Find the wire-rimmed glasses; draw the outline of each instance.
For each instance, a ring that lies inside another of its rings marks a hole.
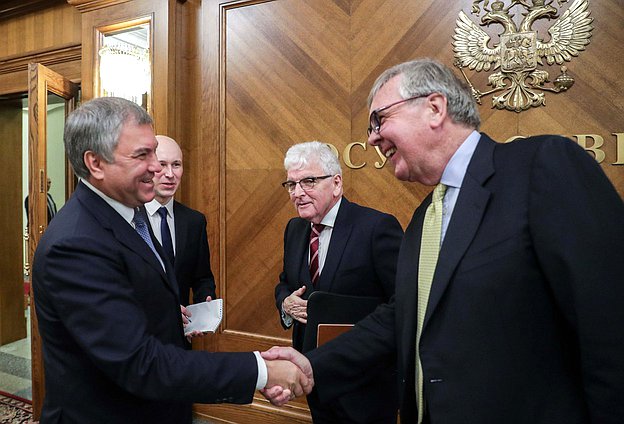
[[[431,93],[426,94],[418,95],[403,99],[397,101],[385,106],[376,109],[372,111],[369,117],[369,126],[367,130],[367,134],[369,137],[372,132],[374,132],[378,135],[381,127],[381,119],[382,117],[378,114],[381,112],[388,109],[393,106],[412,100],[429,96]]]
[[[322,176],[318,176],[314,177],[312,176],[303,178],[297,181],[290,180],[286,181],[281,184],[290,193],[294,192],[297,184],[299,184],[301,188],[305,191],[313,189],[319,180],[321,180],[332,177],[334,175],[326,175]]]

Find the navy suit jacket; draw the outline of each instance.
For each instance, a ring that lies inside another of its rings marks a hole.
[[[207,236],[205,216],[200,212],[192,209],[174,200],[173,208],[175,219],[176,254],[174,267],[180,295],[181,304],[185,306],[189,304],[189,295],[191,288],[193,292],[193,303],[205,302],[207,295],[216,299],[215,282],[210,263],[210,254]]]
[[[483,134],[469,165],[441,249],[428,304],[420,344],[426,399],[432,423],[530,423],[535,424],[624,423],[624,281],[620,264],[624,247],[624,203],[593,158],[570,140],[555,136],[541,136],[499,145]],[[418,261],[423,220],[431,195],[416,210],[404,237],[398,262],[396,296],[358,324],[354,330],[309,353],[320,397],[328,399],[350,389],[376,363],[396,356],[400,373],[401,422],[416,422],[415,377],[415,344]]]
[[[318,290],[334,293],[357,296],[378,297],[388,300],[394,294],[394,290],[397,256],[403,233],[401,226],[394,216],[352,203],[343,197],[335,222],[325,262],[318,281]],[[309,273],[308,257],[309,246],[310,222],[296,216],[288,222],[284,236],[284,246],[283,271],[280,275],[275,291],[276,304],[282,325],[286,328],[281,318],[281,306],[284,299],[304,284],[307,288],[303,296],[306,300],[314,290]],[[383,410],[396,404],[395,375],[395,360],[382,364],[377,364],[376,369],[379,373],[368,372],[371,378],[379,378],[383,373],[383,384],[378,382],[370,387],[360,387],[354,390],[350,399],[343,399],[346,408],[360,412],[364,416],[374,419],[375,409]],[[301,350],[306,329],[300,322],[294,320],[293,331],[293,345],[297,350]]]
[[[170,282],[156,257],[128,222],[94,192],[80,183],[71,198],[53,220],[40,241],[34,257],[33,285],[39,330],[42,339],[46,392],[41,419],[42,423],[173,423],[186,422],[193,402],[210,403],[226,402],[247,403],[252,400],[257,378],[257,364],[253,353],[224,353],[190,352],[183,349],[183,334],[177,286]]]

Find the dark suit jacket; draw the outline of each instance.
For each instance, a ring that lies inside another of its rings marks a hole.
[[[71,198],[54,219],[41,239],[34,257],[33,284],[39,329],[43,344],[46,390],[41,423],[172,423],[187,422],[192,402],[213,403],[222,402],[247,403],[252,400],[257,377],[256,359],[252,353],[222,353],[188,352],[183,349],[183,334],[177,286],[170,283],[162,267],[147,245],[127,222],[101,198],[81,183]]]
[[[174,200],[173,208],[175,219],[176,250],[175,265],[175,273],[179,289],[181,304],[185,306],[189,304],[189,297],[190,289],[193,289],[193,303],[205,302],[207,295],[216,298],[214,277],[210,265],[210,254],[207,236],[205,216],[200,212],[192,209]]]
[[[624,280],[620,263],[624,249],[624,204],[593,158],[571,141],[554,135],[537,137],[499,145],[483,134],[467,170],[440,253],[420,342],[426,397],[432,423],[529,423],[533,424],[624,423]],[[402,422],[415,422],[415,346],[418,262],[422,224],[430,195],[415,212],[404,238],[398,263],[396,295],[391,303],[382,306],[350,332],[310,353],[316,385],[322,397],[331,398],[355,385],[363,372],[383,359],[398,355]]]
[[[394,216],[355,204],[343,197],[335,222],[327,255],[318,283],[319,290],[340,294],[379,297],[389,299],[393,295],[397,256],[403,232],[400,225]],[[310,293],[314,290],[309,273],[308,259],[310,222],[298,217],[290,220],[284,233],[284,254],[283,271],[280,275],[275,291],[276,304],[282,325],[286,328],[281,318],[281,306],[284,299],[304,284],[307,288],[303,297],[307,299]],[[362,415],[374,418],[375,409],[384,409],[383,403],[396,403],[395,378],[394,374],[395,362],[391,360],[385,364],[378,364],[376,368],[385,374],[384,379],[385,383],[363,388],[344,399],[349,410],[356,410]],[[297,350],[301,350],[306,326],[295,320],[293,331],[293,345]]]
[[[57,212],[56,204],[49,192],[47,194],[47,222],[49,223],[54,216]],[[24,203],[26,214],[27,222],[28,226],[29,214],[29,198],[28,194],[25,198]]]

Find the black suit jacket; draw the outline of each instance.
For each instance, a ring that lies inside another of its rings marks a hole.
[[[193,303],[205,302],[207,295],[216,299],[215,282],[210,263],[210,254],[207,236],[205,216],[200,212],[192,209],[174,200],[173,210],[174,214],[176,244],[175,273],[179,288],[181,304],[185,306],[189,304],[189,297],[190,289],[193,289]]]
[[[57,212],[57,206],[50,193],[48,191],[47,196],[47,222],[49,223],[54,216]],[[24,203],[26,214],[27,222],[27,226],[29,219],[29,198],[28,194],[25,198]]]
[[[335,222],[325,262],[318,283],[318,290],[341,294],[383,298],[388,300],[393,296],[397,257],[403,231],[395,217],[351,202],[343,197]],[[306,299],[314,290],[309,273],[308,259],[310,222],[298,217],[290,220],[284,233],[284,246],[283,271],[280,275],[275,291],[276,304],[282,325],[286,328],[281,318],[281,306],[284,299],[297,289],[304,285],[308,288],[302,297]],[[382,364],[377,364],[375,368],[379,373],[369,372],[370,378],[378,378],[383,374],[383,383],[360,388],[343,399],[346,408],[357,411],[360,415],[374,418],[375,414],[396,403],[395,378],[395,361],[392,360]],[[301,350],[306,329],[300,322],[294,320],[293,331],[293,345],[297,350]]]
[[[41,239],[34,257],[33,284],[39,329],[42,340],[46,390],[41,423],[171,423],[188,422],[192,402],[213,403],[224,402],[247,403],[252,400],[257,377],[257,365],[253,353],[223,353],[189,352],[183,349],[183,334],[177,287],[170,283],[162,267],[147,245],[130,225],[98,195],[80,183],[72,197],[56,216]]]
[[[427,403],[432,423],[552,423],[624,423],[624,281],[620,264],[624,247],[624,203],[593,158],[571,141],[555,136],[536,137],[499,145],[483,134],[469,164],[441,250],[426,313],[420,344]],[[321,396],[329,398],[349,389],[366,370],[385,358],[398,357],[402,423],[416,421],[415,378],[415,345],[418,261],[422,223],[431,195],[416,210],[404,238],[398,263],[396,295],[391,303],[382,306],[350,332],[310,353],[317,387]],[[330,384],[337,380],[348,384]]]

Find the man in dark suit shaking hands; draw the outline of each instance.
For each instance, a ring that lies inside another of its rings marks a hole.
[[[157,134],[158,147],[155,151],[162,169],[154,175],[155,198],[145,206],[154,234],[166,253],[169,260],[173,265],[177,282],[179,287],[181,305],[185,306],[189,304],[191,288],[193,295],[193,303],[199,303],[216,298],[214,277],[210,265],[210,255],[206,229],[206,219],[202,213],[188,207],[173,199],[184,172],[182,151],[176,141],[169,137]]]
[[[330,398],[341,393],[384,358],[398,358],[401,423],[480,423],[556,424],[585,423],[615,424],[624,422],[624,284],[621,261],[624,250],[624,203],[594,159],[571,140],[556,136],[537,136],[502,144],[477,131],[480,121],[475,99],[449,68],[435,61],[424,59],[400,64],[384,72],[376,81],[369,97],[369,144],[377,146],[392,163],[396,178],[437,187],[416,210],[405,234],[398,260],[395,299],[372,313],[353,330],[309,353],[319,396]]]
[[[64,136],[65,148],[74,171],[80,179],[76,190],[48,227],[35,252],[33,274],[34,293],[39,329],[42,340],[46,390],[41,419],[41,423],[191,423],[191,403],[250,403],[256,389],[279,387],[288,389],[284,397],[310,391],[310,379],[289,362],[263,361],[258,352],[222,353],[195,352],[183,350],[184,339],[178,287],[172,270],[160,245],[151,241],[148,224],[139,207],[154,199],[153,177],[161,168],[155,154],[157,142],[154,136],[151,117],[138,105],[120,98],[99,98],[84,103],[67,117]]]
[[[299,216],[290,220],[284,233],[284,264],[275,290],[276,304],[284,329],[293,327],[293,345],[297,350],[301,350],[306,329],[308,295],[316,290],[347,295],[375,297],[388,301],[393,294],[397,256],[403,232],[395,217],[351,202],[343,197],[342,174],[338,159],[326,144],[316,141],[293,145],[287,152],[284,162],[288,179],[283,183]],[[379,364],[368,383],[332,402],[320,403],[314,393],[308,399],[314,423],[395,423],[398,405],[395,381],[394,361],[384,364]]]

